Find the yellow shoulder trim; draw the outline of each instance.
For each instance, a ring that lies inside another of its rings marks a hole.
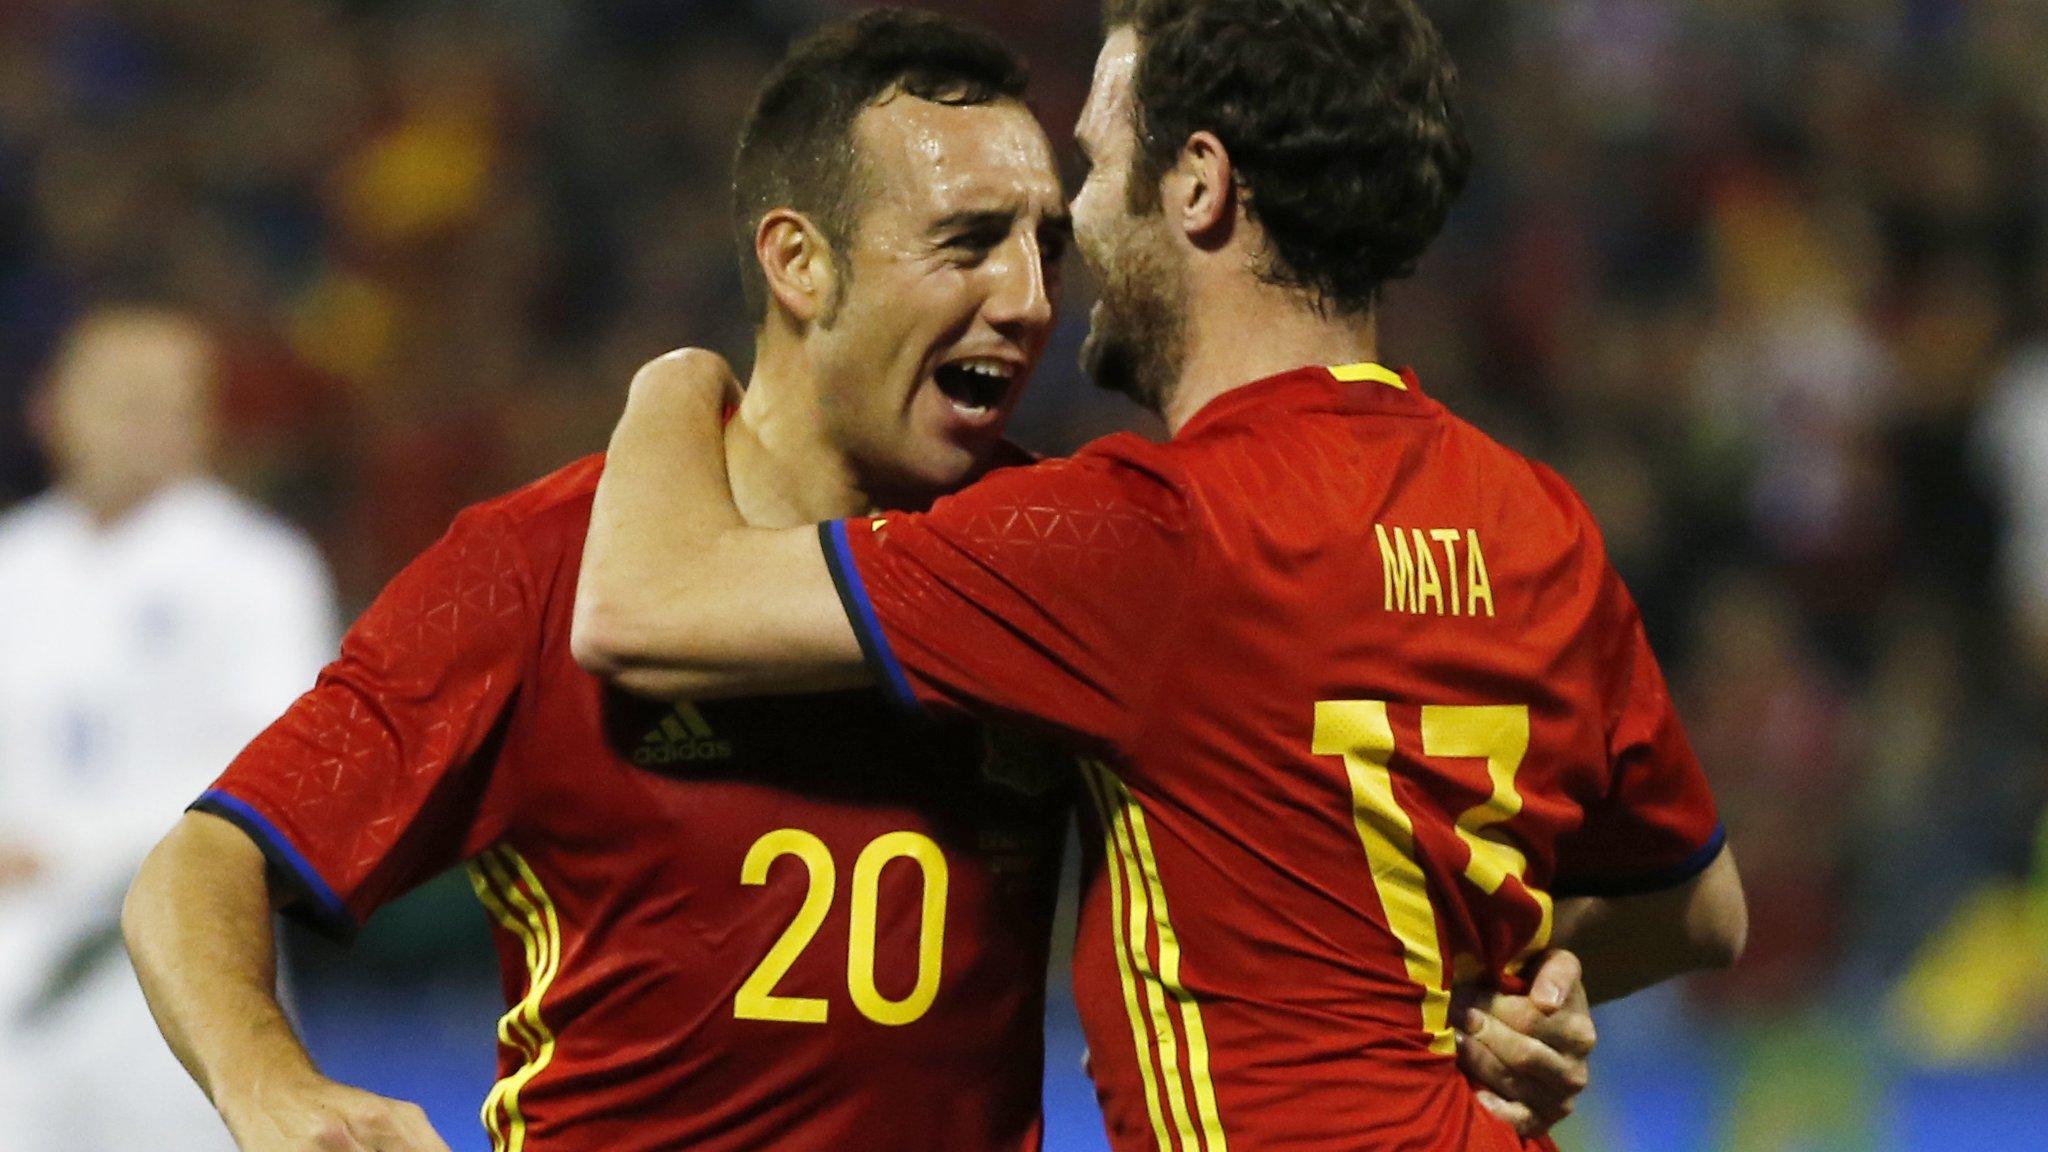
[[[1361,382],[1378,382],[1403,391],[1407,391],[1407,383],[1399,374],[1379,364],[1370,362],[1332,366],[1327,369],[1333,377],[1342,382],[1356,383]]]

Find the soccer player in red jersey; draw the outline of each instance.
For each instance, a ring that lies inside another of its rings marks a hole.
[[[701,353],[664,358],[637,377],[593,514],[572,642],[585,666],[649,692],[695,695],[772,690],[793,682],[879,683],[906,708],[1030,723],[1083,752],[1082,786],[1094,817],[1074,981],[1112,1141],[1118,1150],[1539,1148],[1491,1115],[1456,1070],[1451,985],[1472,976],[1512,989],[1546,946],[1579,949],[1594,997],[1614,997],[1691,967],[1733,962],[1746,929],[1740,886],[1715,810],[1631,601],[1581,500],[1552,472],[1501,447],[1427,397],[1416,375],[1380,366],[1374,307],[1385,281],[1407,274],[1440,227],[1468,166],[1449,60],[1411,0],[1143,0],[1116,10],[1077,135],[1094,167],[1074,206],[1078,242],[1103,288],[1085,355],[1097,382],[1125,390],[1167,419],[1168,444],[1114,435],[1069,460],[1001,471],[923,513],[831,520],[818,531],[749,529],[731,509],[713,431],[722,366]]]
[[[1068,770],[963,722],[935,725],[895,715],[873,690],[670,706],[610,692],[569,659],[571,598],[601,459],[593,457],[460,515],[446,536],[398,575],[354,627],[318,685],[240,755],[146,863],[127,904],[128,940],[164,1031],[246,1150],[446,1150],[418,1110],[323,1079],[276,1008],[269,912],[273,898],[343,938],[383,903],[463,861],[494,928],[508,1009],[498,1026],[499,1079],[482,1110],[494,1148],[506,1152],[918,1149],[940,1152],[1019,1152],[1039,1146],[1044,972],[1069,800]],[[753,523],[794,524],[881,507],[917,507],[1006,457],[1000,430],[1047,337],[1068,213],[1049,143],[1025,103],[1022,65],[985,33],[936,17],[893,12],[837,24],[796,49],[764,87],[737,154],[737,216],[760,335],[754,384],[726,426],[731,483]]]

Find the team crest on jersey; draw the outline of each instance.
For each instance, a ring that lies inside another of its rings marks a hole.
[[[692,704],[686,702],[678,704],[638,741],[630,756],[633,763],[645,768],[668,769],[731,759],[733,752],[732,743],[717,736],[700,711]]]
[[[981,769],[984,779],[1031,798],[1043,797],[1062,786],[1072,770],[1072,758],[1056,746],[1042,739],[1014,730],[992,727],[984,729],[984,752]]]

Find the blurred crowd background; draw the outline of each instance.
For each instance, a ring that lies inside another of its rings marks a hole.
[[[1588,498],[1644,610],[1739,850],[1753,908],[1749,956],[1736,971],[1617,1007],[1577,1147],[1952,1147],[1919,1110],[2048,1121],[2048,273],[2048,6],[2031,0],[1442,0],[1429,4],[1460,60],[1480,159],[1473,185],[1419,278],[1392,291],[1382,330],[1387,356],[1492,434],[1560,467]],[[754,83],[791,36],[843,8],[825,0],[9,0],[0,6],[0,505],[46,482],[23,408],[66,324],[102,301],[171,301],[204,317],[227,341],[222,474],[316,537],[351,613],[467,504],[600,448],[637,364],[683,343],[748,357],[727,218],[728,154]],[[1093,0],[985,4],[933,3],[993,26],[1032,61],[1037,108],[1062,146],[1088,83],[1100,14]],[[1074,368],[1088,288],[1076,275],[1063,327],[1014,433],[1031,448],[1058,452],[1138,419]],[[489,963],[402,930],[366,945],[398,957],[377,978],[442,988]],[[323,1001],[318,971],[306,995],[337,1053],[375,999]],[[459,1043],[487,1051],[489,1023],[479,1019]]]

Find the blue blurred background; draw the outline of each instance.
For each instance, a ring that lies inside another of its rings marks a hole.
[[[1416,365],[1432,392],[1497,436],[1560,467],[1588,497],[1643,608],[1740,852],[1753,906],[1750,955],[1738,969],[1606,1009],[1594,1092],[1561,1141],[1582,1149],[1974,1149],[2048,1143],[2048,743],[2048,6],[2029,0],[1443,0],[1430,4],[1463,67],[1480,157],[1475,183],[1419,278],[1393,291],[1383,329],[1390,360]],[[224,475],[315,534],[355,609],[461,507],[601,446],[634,366],[682,343],[748,355],[725,213],[726,158],[752,86],[790,37],[843,8],[821,0],[10,0],[0,6],[0,505],[46,482],[21,409],[63,327],[93,302],[145,293],[189,304],[228,340]],[[300,941],[301,998],[315,1048],[344,1078],[429,1102],[457,1149],[485,1147],[473,1112],[488,1082],[497,994],[480,916],[461,886],[436,886],[391,909],[348,957]],[[1098,7],[1090,0],[978,5],[932,4],[985,21],[1031,58],[1043,121],[1064,144],[1094,60]],[[1065,323],[1014,432],[1029,447],[1058,452],[1134,419],[1073,369],[1086,302],[1077,276]],[[1048,1095],[1053,1149],[1099,1148],[1060,966]]]

